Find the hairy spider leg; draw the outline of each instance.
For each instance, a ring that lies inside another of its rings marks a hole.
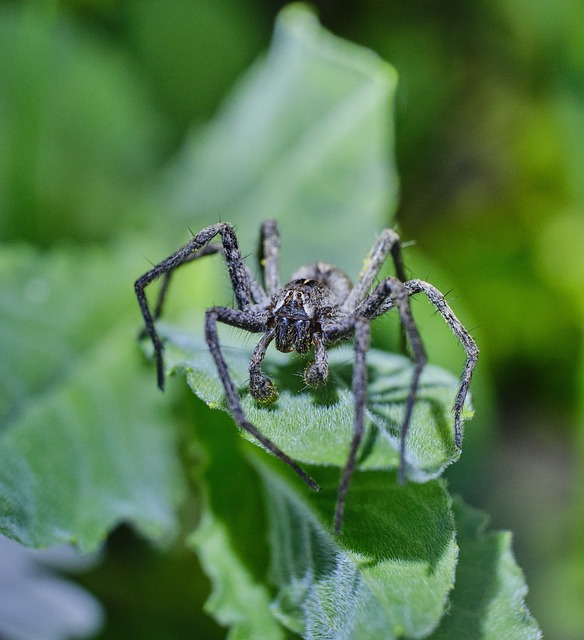
[[[275,401],[278,397],[278,392],[272,381],[265,375],[261,372],[261,364],[263,361],[268,347],[275,337],[275,329],[272,328],[264,334],[254,349],[250,361],[248,370],[249,372],[249,386],[250,392],[253,398],[262,403],[270,403]]]
[[[184,260],[178,264],[175,268],[164,273],[156,304],[152,313],[153,321],[158,320],[162,315],[171,277],[179,268],[200,258],[210,255],[214,255],[218,253],[225,257],[225,253],[221,244],[211,243],[192,253],[186,256]],[[251,296],[254,303],[259,304],[264,304],[268,299],[263,289],[247,265],[245,265],[249,280]],[[140,334],[140,338],[144,337],[148,334],[145,326]]]
[[[414,321],[409,302],[410,293],[402,281],[393,277],[389,277],[380,283],[371,294],[358,308],[358,312],[371,319],[379,316],[378,309],[390,300],[392,305],[386,307],[386,311],[395,306],[398,311],[405,335],[411,345],[414,367],[401,428],[399,480],[403,485],[406,479],[406,441],[413,411],[418,392],[420,378],[427,359],[424,347],[419,333]]]
[[[384,229],[372,247],[365,259],[363,267],[352,289],[342,305],[341,311],[345,313],[353,313],[357,307],[369,294],[373,283],[388,255],[391,254],[397,278],[403,282],[407,279],[401,253],[401,247],[399,235],[391,229]]]
[[[316,332],[313,336],[313,342],[315,358],[313,362],[309,364],[304,373],[304,379],[307,384],[312,387],[317,387],[325,383],[328,377],[328,353],[321,335]]]
[[[459,388],[453,406],[455,429],[455,445],[460,449],[462,445],[462,423],[461,416],[465,400],[468,393],[472,376],[478,359],[479,349],[468,331],[458,319],[446,301],[442,293],[429,283],[421,280],[411,280],[404,284],[410,296],[422,291],[448,325],[463,348],[466,356],[465,364],[461,375]]]
[[[354,336],[354,348],[355,354],[352,385],[355,405],[354,424],[353,436],[347,461],[343,469],[339,486],[334,518],[334,531],[336,535],[340,532],[342,525],[346,496],[351,478],[355,468],[356,458],[362,437],[364,424],[364,413],[366,397],[366,353],[369,345],[370,331],[369,321],[365,317],[357,316],[351,319],[351,324],[346,329],[347,333],[351,332]]]
[[[164,390],[163,346],[154,324],[154,319],[149,307],[145,293],[145,287],[160,277],[173,272],[181,265],[194,259],[192,255],[207,245],[216,235],[220,235],[222,242],[221,246],[227,265],[236,301],[240,311],[249,309],[255,296],[252,292],[261,289],[260,284],[256,282],[243,261],[232,224],[226,223],[216,223],[205,228],[197,233],[184,245],[170,256],[155,266],[135,282],[135,291],[145,324],[145,328],[153,343],[157,367],[157,378],[159,389]]]
[[[186,256],[184,260],[173,269],[163,274],[162,279],[162,283],[158,292],[157,300],[152,313],[152,318],[154,322],[162,316],[164,305],[168,292],[171,277],[176,271],[180,267],[202,257],[218,253],[222,253],[222,246],[218,244],[208,244],[197,251]],[[138,337],[141,339],[149,335],[145,326]]]
[[[264,287],[269,297],[273,295],[281,288],[280,271],[280,237],[277,222],[274,220],[267,220],[261,225],[260,239],[260,243],[258,255],[260,264],[263,273]]]
[[[410,280],[403,283],[403,287],[407,293],[408,298],[419,293],[424,293],[430,302],[448,325],[463,348],[466,358],[457,393],[453,406],[455,435],[455,444],[460,450],[462,443],[462,436],[461,415],[479,353],[478,347],[469,333],[456,316],[446,301],[442,293],[428,283],[420,280]],[[394,307],[398,306],[398,302],[391,294],[391,278],[380,284],[366,300],[358,307],[357,311],[372,320],[382,315]],[[408,399],[413,404],[416,398]],[[412,349],[417,349],[412,341]],[[415,326],[412,321],[412,325],[417,334]],[[402,452],[404,446],[402,440]]]
[[[337,501],[334,521],[335,533],[339,532],[341,528],[346,494],[354,469],[357,452],[362,438],[364,418],[366,379],[365,356],[369,343],[369,326],[370,318],[377,317],[376,309],[389,299],[392,304],[387,306],[386,311],[395,306],[398,310],[401,321],[411,345],[414,359],[414,367],[401,428],[399,481],[405,483],[405,443],[418,390],[420,377],[427,360],[421,339],[414,322],[409,303],[409,293],[404,284],[398,278],[392,277],[383,281],[365,301],[360,305],[355,313],[345,318],[331,327],[324,340],[332,343],[354,333],[355,361],[353,375],[353,391],[355,402],[354,432],[348,460],[343,470]]]
[[[400,452],[399,483],[404,484],[406,480],[406,441],[414,406],[418,393],[420,377],[427,361],[426,353],[418,330],[412,315],[408,293],[402,281],[395,278],[390,278],[386,280],[389,290],[388,294],[392,295],[397,307],[404,333],[412,349],[414,368],[401,429]]]
[[[251,423],[247,420],[241,406],[238,393],[228,371],[227,365],[221,352],[217,329],[217,321],[255,333],[267,331],[267,313],[263,312],[256,313],[238,310],[226,307],[214,307],[206,311],[205,326],[205,337],[219,374],[233,418],[239,427],[247,431],[253,436],[267,449],[295,471],[298,476],[310,487],[317,492],[321,488],[300,466],[265,436]]]

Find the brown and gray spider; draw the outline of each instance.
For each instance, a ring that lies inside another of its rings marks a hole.
[[[478,354],[477,346],[437,289],[422,280],[406,280],[402,261],[399,236],[392,229],[385,229],[374,244],[354,285],[342,271],[334,266],[320,262],[299,268],[286,285],[281,285],[279,271],[280,240],[276,221],[262,223],[259,256],[263,279],[262,287],[242,259],[233,225],[221,222],[207,227],[195,234],[183,247],[155,266],[135,282],[135,290],[145,324],[145,332],[152,339],[157,366],[158,387],[164,388],[163,346],[155,327],[155,321],[160,316],[170,277],[178,267],[204,256],[219,253],[225,258],[238,309],[214,306],[206,311],[205,336],[225,391],[229,407],[237,425],[251,434],[266,448],[288,465],[314,490],[320,489],[300,466],[247,420],[220,348],[217,326],[219,322],[254,333],[263,334],[253,351],[249,366],[249,390],[254,399],[262,404],[277,400],[278,393],[273,383],[260,369],[269,344],[273,341],[279,351],[305,353],[314,349],[314,360],[303,373],[306,384],[313,387],[323,384],[328,376],[327,348],[353,336],[355,353],[352,383],[355,407],[353,437],[339,486],[334,519],[334,532],[339,533],[342,524],[345,499],[363,432],[367,382],[365,361],[369,343],[371,321],[396,307],[412,351],[414,366],[402,424],[399,479],[405,481],[405,443],[426,355],[410,310],[409,297],[423,292],[449,326],[465,351],[466,360],[453,408],[456,446],[461,448],[461,414]],[[160,277],[164,278],[155,309],[151,313],[145,294],[145,287]],[[373,283],[388,254],[392,257],[396,276],[384,279],[372,289]],[[222,243],[209,243],[219,234]]]

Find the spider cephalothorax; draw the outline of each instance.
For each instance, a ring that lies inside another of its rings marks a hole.
[[[260,263],[263,273],[263,283],[258,282],[243,260],[232,224],[219,222],[198,232],[183,247],[136,280],[135,290],[145,323],[145,330],[154,344],[159,388],[164,388],[163,347],[154,324],[161,312],[170,277],[178,267],[206,255],[221,253],[226,261],[238,309],[226,307],[212,307],[206,311],[205,336],[220,377],[235,422],[250,433],[266,448],[287,464],[313,489],[318,490],[318,486],[299,465],[260,432],[246,418],[220,348],[216,324],[220,322],[262,335],[253,351],[249,366],[249,386],[251,395],[261,403],[272,403],[279,397],[275,385],[260,369],[268,346],[273,341],[279,351],[305,354],[314,350],[314,359],[303,372],[306,384],[313,387],[324,383],[329,375],[327,349],[342,340],[353,337],[355,350],[352,385],[355,405],[354,432],[347,460],[341,476],[334,520],[334,530],[339,533],[342,523],[345,499],[363,432],[366,388],[367,382],[365,360],[369,344],[370,321],[394,308],[397,310],[413,354],[414,368],[401,429],[400,480],[405,481],[405,442],[422,370],[426,361],[424,349],[410,310],[409,297],[423,292],[449,326],[465,350],[466,360],[453,408],[456,446],[460,447],[462,438],[461,414],[478,354],[476,345],[468,332],[456,317],[440,292],[428,283],[420,280],[406,281],[398,235],[390,229],[384,230],[372,248],[354,285],[344,273],[334,266],[320,262],[300,268],[284,286],[280,285],[279,264],[279,236],[275,220],[262,224],[260,243]],[[164,278],[156,307],[151,313],[145,294],[145,287],[160,276]],[[392,258],[397,276],[384,279],[373,288],[374,281],[389,254]],[[209,242],[218,234],[221,238],[221,245]]]

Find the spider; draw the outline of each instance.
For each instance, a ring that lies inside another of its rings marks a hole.
[[[341,474],[334,516],[334,532],[339,533],[342,526],[345,500],[363,433],[366,396],[366,356],[370,340],[370,322],[396,307],[412,353],[414,366],[401,427],[399,481],[405,483],[406,465],[405,460],[406,440],[422,371],[427,360],[424,348],[410,309],[409,297],[422,292],[449,326],[465,351],[466,359],[453,407],[455,442],[460,449],[462,439],[461,414],[478,355],[478,348],[469,333],[454,314],[441,293],[429,283],[416,279],[407,281],[401,255],[400,238],[394,230],[385,229],[374,244],[354,285],[344,273],[335,266],[322,262],[300,267],[286,284],[281,285],[279,269],[280,238],[276,221],[268,220],[261,225],[259,253],[263,285],[257,280],[242,258],[233,226],[225,221],[213,224],[194,234],[184,246],[151,269],[135,282],[135,290],[145,325],[143,333],[151,338],[156,359],[158,387],[164,388],[163,346],[154,324],[161,314],[170,278],[177,268],[207,255],[221,254],[226,261],[237,308],[218,306],[207,309],[205,319],[205,337],[220,378],[233,419],[240,428],[249,432],[268,450],[293,469],[308,486],[318,491],[320,487],[299,465],[247,420],[221,350],[218,336],[217,322],[262,335],[252,353],[249,365],[249,392],[258,403],[271,403],[277,400],[278,392],[273,383],[260,369],[270,342],[281,352],[314,353],[314,360],[304,371],[304,382],[311,387],[322,385],[328,378],[327,348],[352,337],[354,342],[354,361],[352,381],[355,408],[353,436],[345,465]],[[164,278],[154,311],[150,311],[144,288],[160,277]],[[373,285],[381,267],[389,255],[392,259],[396,275]],[[221,243],[210,242],[219,235]]]

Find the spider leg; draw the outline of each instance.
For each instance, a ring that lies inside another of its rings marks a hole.
[[[152,313],[154,321],[158,320],[162,314],[165,300],[168,293],[168,289],[171,278],[178,268],[206,256],[220,253],[224,258],[225,256],[222,245],[218,244],[208,244],[197,251],[188,255],[185,259],[172,270],[166,272],[163,277],[156,304]],[[245,265],[249,281],[251,297],[256,304],[264,304],[268,299],[263,289],[247,265]],[[145,327],[139,337],[143,337],[147,334]]]
[[[158,293],[157,301],[152,312],[152,318],[154,322],[161,317],[168,292],[171,277],[178,268],[193,261],[202,257],[222,252],[222,245],[214,244],[209,244],[194,253],[190,254],[172,270],[166,271],[162,277],[162,283]],[[143,338],[147,335],[147,330],[145,326],[138,337]]]
[[[159,388],[164,389],[163,346],[155,328],[153,315],[150,310],[145,293],[145,287],[157,279],[164,276],[166,281],[166,287],[163,282],[163,289],[168,288],[168,280],[171,273],[184,263],[193,260],[192,255],[201,250],[217,235],[221,236],[221,251],[224,255],[238,307],[242,310],[249,309],[255,296],[253,292],[262,289],[254,280],[246,266],[241,255],[233,227],[228,223],[218,223],[205,228],[194,235],[189,241],[173,254],[155,266],[136,281],[134,287],[145,324],[145,328],[153,343],[157,367],[157,379]],[[218,251],[210,249],[208,253],[213,253]],[[164,295],[162,301],[158,306],[162,307]]]
[[[390,278],[385,281],[385,285],[389,290],[389,294],[395,302],[405,334],[411,346],[414,364],[414,369],[410,383],[410,387],[407,398],[405,411],[401,429],[399,480],[401,484],[405,483],[406,477],[406,441],[413,411],[418,392],[420,378],[427,359],[424,347],[419,333],[413,318],[409,302],[409,294],[403,283],[396,278]]]
[[[341,310],[345,313],[353,313],[357,307],[367,296],[373,283],[388,255],[391,254],[397,278],[404,283],[406,279],[405,270],[401,254],[400,236],[393,230],[388,228],[383,230],[365,259],[363,267],[351,291],[343,303]]]
[[[261,372],[261,364],[265,356],[267,348],[275,336],[275,330],[271,329],[265,333],[255,348],[252,354],[249,366],[249,375],[250,379],[249,386],[251,395],[259,402],[264,403],[271,403],[278,399],[278,392],[275,386],[271,380]]]
[[[422,291],[446,322],[465,351],[466,359],[456,397],[453,406],[455,429],[455,444],[460,450],[462,443],[462,423],[461,416],[465,400],[468,393],[472,376],[478,359],[479,349],[468,331],[458,319],[446,301],[442,293],[428,283],[420,280],[411,280],[403,284],[410,296]]]
[[[352,384],[355,404],[355,411],[353,437],[347,461],[343,470],[339,486],[334,518],[334,531],[337,535],[341,531],[346,496],[350,481],[353,474],[356,462],[356,458],[363,434],[365,401],[366,397],[366,370],[365,357],[369,345],[370,329],[369,321],[365,317],[357,316],[352,319],[354,335],[355,358],[354,363]]]
[[[386,306],[388,310],[393,307],[397,307],[401,322],[412,349],[414,368],[407,397],[404,415],[401,427],[400,450],[400,464],[398,476],[400,483],[404,483],[406,478],[406,441],[413,411],[418,392],[420,378],[427,359],[421,338],[416,326],[410,309],[409,298],[411,294],[404,283],[397,278],[389,277],[378,285],[372,294],[361,303],[353,316],[350,316],[339,323],[330,337],[334,339],[338,339],[347,333],[347,326],[353,318],[363,317],[369,320],[380,315],[377,311],[381,306]],[[357,341],[355,347],[357,351]]]
[[[205,328],[205,337],[211,353],[216,365],[219,376],[223,385],[232,415],[237,425],[251,434],[268,450],[293,469],[306,484],[316,491],[321,489],[311,477],[293,460],[266,437],[252,424],[246,418],[242,408],[236,388],[229,375],[227,365],[221,352],[217,329],[217,321],[252,332],[266,331],[266,315],[223,307],[214,307],[206,311]]]
[[[304,373],[304,380],[307,385],[313,387],[317,387],[325,383],[328,377],[328,354],[321,336],[317,332],[313,337],[315,356],[315,360],[306,369]]]
[[[262,224],[261,229],[259,253],[259,259],[260,265],[263,271],[264,287],[269,297],[278,291],[281,287],[279,268],[280,248],[280,240],[278,227],[276,220],[267,220]]]
[[[409,280],[402,285],[408,297],[421,293],[425,294],[428,299],[448,325],[465,351],[466,359],[453,407],[454,416],[455,444],[460,450],[462,443],[462,422],[461,417],[462,411],[478,356],[479,350],[473,339],[447,303],[443,295],[434,287],[428,283],[420,280]],[[371,295],[359,305],[357,312],[371,319],[378,317],[399,304],[397,299],[391,295],[391,278],[379,284]],[[416,346],[412,338],[413,334],[408,333],[415,354]],[[411,326],[417,331],[412,321]]]

